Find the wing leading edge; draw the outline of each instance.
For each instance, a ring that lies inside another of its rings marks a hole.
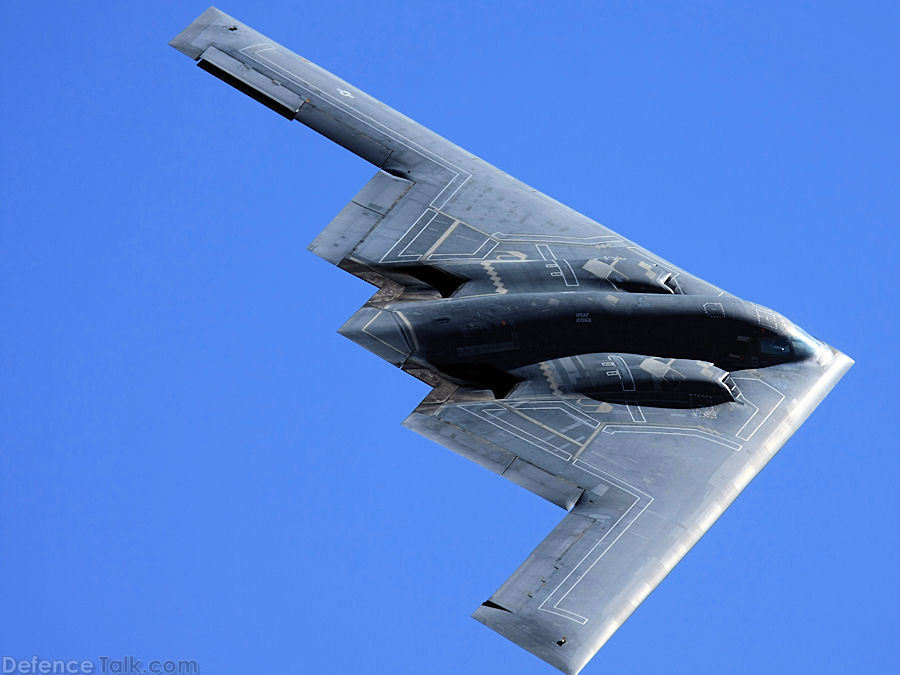
[[[662,404],[634,384],[640,375],[658,387],[675,371],[673,363],[631,354],[589,354],[620,389],[612,399],[596,392],[586,395],[577,378],[585,372],[578,356],[531,364],[491,390],[465,387],[408,356],[420,346],[404,313],[405,301],[536,293],[594,292],[616,306],[623,293],[698,295],[707,319],[723,319],[740,300],[676,267],[599,224],[523,184],[215,8],[208,9],[170,43],[204,69],[288,119],[297,120],[374,164],[379,171],[309,246],[315,254],[374,284],[381,290],[340,329],[363,346],[435,387],[404,424],[566,509],[569,513],[519,568],[472,616],[566,673],[577,673],[719,516],[816,407],[853,362],[848,357],[823,344],[814,359],[766,367],[741,369],[714,383],[723,398],[711,401],[706,394],[686,393],[679,405]],[[689,365],[701,385],[724,371],[697,360]],[[777,325],[764,308],[754,309],[761,334]],[[517,344],[517,333],[511,332],[490,348]]]
[[[466,415],[480,414],[478,430],[495,444],[524,449],[523,455],[552,474],[563,475],[585,489],[580,501],[509,579],[472,616],[566,673],[577,673],[700,538],[822,400],[853,363],[844,354],[828,352],[826,364],[738,378],[742,401],[717,406],[717,418],[692,417],[680,420],[660,409],[633,404],[585,409],[584,401],[562,398],[507,401],[510,411],[490,413],[491,403],[468,407]],[[577,442],[567,448],[556,438],[545,436],[546,445],[539,440],[538,423]],[[422,411],[449,420],[460,413],[445,403],[442,410]],[[548,415],[551,406],[566,406],[568,416]],[[577,409],[584,415],[581,431],[572,429]],[[578,433],[587,434],[579,444]]]
[[[630,268],[626,274],[643,283],[652,268],[651,277],[671,277],[670,287],[684,293],[722,294],[720,289],[681,270],[607,228],[513,178],[335,76],[216,9],[211,7],[169,43],[203,68],[287,118],[301,122],[375,165],[380,171],[311,244],[311,251],[335,264],[352,260],[354,273],[390,278],[408,267],[429,266],[438,276],[458,274],[461,264],[474,263],[481,279],[505,284],[503,267],[479,271],[477,266],[513,261],[557,262],[559,287],[565,291],[596,277],[567,260],[615,259],[619,269]],[[368,198],[374,194],[378,208],[369,208]]]

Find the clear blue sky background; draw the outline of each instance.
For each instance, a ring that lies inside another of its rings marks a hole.
[[[96,659],[99,655],[197,659],[203,673],[552,673],[552,669],[469,618],[563,515],[556,507],[399,426],[427,388],[334,333],[373,289],[306,252],[305,247],[375,171],[363,161],[301,126],[285,120],[200,70],[165,43],[207,7],[204,3],[155,2],[17,2],[4,6],[0,303],[0,655]],[[858,363],[780,453],[595,658],[584,673],[798,673],[886,672],[897,669],[897,416],[898,30],[900,15],[894,2],[599,2],[593,3],[231,2],[221,8],[534,186],[731,292],[773,307],[855,358]]]

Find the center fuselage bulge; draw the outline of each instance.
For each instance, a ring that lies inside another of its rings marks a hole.
[[[524,293],[391,303],[382,309],[394,320],[369,325],[366,332],[374,337],[380,324],[394,334],[382,340],[396,346],[405,341],[409,349],[404,361],[435,369],[460,382],[496,388],[503,383],[503,374],[526,365],[574,355],[610,352],[707,361],[727,371],[775,365],[812,356],[816,344],[776,312],[732,297],[580,292],[563,293]]]

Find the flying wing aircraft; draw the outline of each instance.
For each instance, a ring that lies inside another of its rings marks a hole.
[[[208,9],[170,43],[204,69],[290,120],[297,120],[376,165],[376,173],[309,247],[314,253],[379,288],[339,332],[434,388],[405,421],[405,425],[567,510],[567,514],[504,584],[473,613],[476,619],[566,673],[577,673],[775,454],[850,367],[853,361],[770,309],[740,299],[696,277],[513,178],[215,8]]]

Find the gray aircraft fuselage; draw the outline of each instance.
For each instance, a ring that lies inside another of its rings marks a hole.
[[[853,363],[847,356],[809,336],[776,312],[740,299],[670,263],[606,227],[538,192],[226,14],[211,7],[180,33],[171,44],[210,73],[286,117],[310,127],[378,167],[376,173],[309,246],[316,255],[379,288],[339,332],[432,388],[403,424],[566,510],[567,514],[513,575],[472,614],[474,618],[569,675],[576,675],[799,427]],[[411,486],[427,490],[427,476]]]
[[[674,359],[708,362],[725,371],[763,367],[813,357],[819,344],[777,313],[733,297],[622,293],[612,294],[594,291],[547,292],[541,291],[502,295],[498,294],[386,304],[382,316],[362,326],[345,327],[342,332],[355,341],[375,339],[391,345],[412,362],[437,371],[468,387],[493,389],[496,394],[509,391],[518,381],[514,370],[536,363],[567,357],[604,353],[624,353]],[[761,327],[761,316],[770,327]]]

